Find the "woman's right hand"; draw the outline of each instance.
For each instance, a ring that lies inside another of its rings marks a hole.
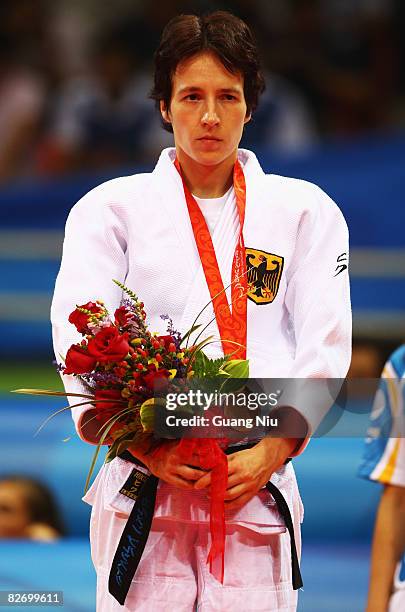
[[[197,454],[193,454],[191,459],[192,465],[185,462],[178,452],[179,440],[164,442],[159,448],[149,453],[143,454],[137,446],[128,448],[128,451],[143,462],[147,466],[151,473],[168,483],[183,489],[193,490],[195,481],[201,478],[205,471],[199,468],[199,458]]]

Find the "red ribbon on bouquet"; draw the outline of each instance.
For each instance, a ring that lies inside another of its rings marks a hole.
[[[211,545],[206,562],[210,564],[210,573],[223,584],[224,576],[225,530],[225,521],[224,498],[227,487],[228,473],[228,466],[227,457],[220,445],[221,442],[226,444],[226,440],[222,440],[207,438],[183,438],[178,447],[178,452],[181,458],[186,462],[192,462],[193,453],[199,455],[199,467],[205,470],[211,470],[210,521]],[[219,571],[214,561],[219,558],[220,562],[220,567]]]

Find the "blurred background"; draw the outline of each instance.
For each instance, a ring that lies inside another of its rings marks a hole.
[[[243,0],[223,2],[167,0],[159,4],[142,0],[115,0],[112,4],[91,0],[1,0],[0,13],[0,474],[19,473],[41,479],[52,491],[63,514],[67,537],[51,544],[4,540],[0,547],[0,589],[63,589],[68,612],[93,611],[95,580],[89,556],[87,537],[89,509],[80,500],[93,449],[77,440],[67,411],[57,416],[34,438],[35,429],[53,412],[63,407],[63,402],[9,395],[8,390],[19,387],[62,388],[52,363],[49,307],[60,259],[64,225],[69,210],[85,192],[110,177],[152,169],[161,149],[172,144],[172,136],[162,129],[149,94],[153,54],[165,23],[175,14],[227,8],[247,21],[257,36],[268,87],[252,120],[247,126],[242,145],[255,150],[265,171],[302,178],[318,183],[341,207],[349,226],[351,238],[351,284],[354,318],[354,348],[351,376],[378,377],[386,357],[405,339],[405,36],[405,2],[398,0]],[[299,609],[311,612],[357,612],[364,608],[372,525],[379,487],[357,480],[356,472],[362,453],[362,439],[315,440],[295,463],[307,512],[303,530],[305,541],[303,564],[305,588]]]

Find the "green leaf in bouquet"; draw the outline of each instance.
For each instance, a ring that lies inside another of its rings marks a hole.
[[[195,324],[197,325],[193,325],[182,337],[180,341],[180,346],[181,346],[183,342],[189,338],[191,334],[202,326],[202,324]],[[188,344],[187,342],[186,347],[187,349]]]
[[[220,371],[223,366],[227,361],[227,356],[215,359],[209,359],[208,362],[206,372],[206,376],[216,377],[219,375]]]
[[[196,345],[204,332],[216,319],[215,315],[200,331],[194,342]],[[201,325],[198,326],[201,327]]]
[[[34,395],[39,395],[60,396],[67,397],[71,396],[84,398],[93,399],[94,395],[90,395],[79,393],[70,393],[58,391],[38,389],[28,388],[26,389],[22,388],[9,391],[12,393]]]
[[[138,429],[128,433],[116,440],[112,446],[110,447],[105,460],[105,463],[112,461],[115,457],[130,447],[135,446],[139,443],[142,443],[142,449],[144,454],[148,454],[152,450],[154,446],[159,445],[161,441],[155,441],[154,443],[153,437],[150,433],[146,433]],[[149,449],[145,452],[145,440],[149,440],[150,444]]]
[[[141,406],[140,411],[140,417],[142,426],[145,431],[153,431],[154,427],[155,411],[155,398],[150,398],[144,402]]]
[[[200,351],[196,356],[193,364],[193,368],[195,377],[200,377],[200,378],[204,377],[207,370],[208,360],[207,356],[205,355],[203,351]]]
[[[244,359],[229,359],[225,364],[220,367],[219,373],[232,378],[245,379],[249,377],[249,361]]]
[[[209,359],[201,349],[196,356],[193,366],[194,375],[196,378],[215,377],[219,375],[220,370],[228,360],[227,356],[214,359]]]
[[[116,415],[100,428],[99,432],[103,429],[105,430],[100,437],[95,450],[87,476],[85,484],[84,493],[87,492],[91,477],[94,471],[95,466],[98,458],[101,447],[104,443],[108,435],[115,423],[122,415],[120,412],[117,417]]]
[[[156,410],[167,407],[166,406],[164,398],[150,398],[143,403],[140,408],[140,419],[144,432],[151,432],[154,430],[154,426]]]
[[[49,421],[56,416],[61,413],[67,410],[71,410],[71,408],[84,406],[89,404],[88,400],[87,402],[83,402],[67,406],[60,409],[53,413],[43,421],[39,428],[38,428],[34,434],[34,437],[36,437]]]
[[[161,439],[154,438],[153,434],[139,430],[136,430],[131,441],[131,445],[136,446],[137,444],[141,444],[143,454],[145,455],[149,454],[152,450],[161,444]],[[149,448],[144,447],[147,441],[149,445]]]
[[[89,483],[94,470],[101,447],[104,443],[109,433],[116,422],[123,416],[133,411],[133,407],[122,410],[109,419],[108,421],[101,426],[97,433],[101,435],[97,444],[87,476],[85,484],[84,494],[87,492]]]
[[[116,450],[118,455],[124,451],[132,444],[133,440],[133,435],[127,435],[122,438],[118,441],[117,448]]]
[[[93,474],[94,470],[98,457],[101,447],[104,441],[106,436],[108,435],[109,429],[108,429],[105,434],[100,439],[96,447],[96,449],[93,455],[90,467],[87,476],[84,488],[84,495],[87,492],[92,474]]]
[[[222,342],[226,342],[235,345],[239,347],[244,347],[240,343],[233,341],[229,340],[221,341],[223,340],[212,339],[215,337],[210,336],[196,346],[192,350],[191,348],[190,360],[186,369],[186,375],[194,366],[194,362],[197,356],[202,349],[211,344]],[[231,359],[233,353],[221,358],[224,360],[228,360]]]
[[[235,393],[239,391],[242,391],[249,376],[249,360],[235,359],[234,360],[230,360],[219,370],[219,376],[226,377],[220,388],[220,392],[229,393]]]
[[[118,448],[120,440],[118,439],[113,442],[113,443],[108,449],[107,453],[105,457],[105,463],[108,463],[114,459],[118,454]]]
[[[124,416],[133,412],[134,408],[132,407],[128,408],[128,407],[123,409],[116,413],[111,417],[103,424],[102,424],[97,433],[97,435],[101,435],[104,430],[111,424],[113,425],[118,421]],[[111,400],[106,400],[109,401]]]
[[[114,459],[118,455],[128,448],[133,442],[134,438],[134,433],[135,432],[131,431],[126,433],[114,440],[114,441],[109,448],[105,458],[105,463],[107,463]]]
[[[114,459],[118,455],[120,454],[130,446],[133,440],[133,432],[130,432],[119,438],[117,438],[109,448],[105,459],[105,463],[107,463]]]
[[[209,337],[205,339],[191,349],[190,350],[190,359],[186,369],[186,375],[194,366],[194,361],[197,356],[199,352],[201,352],[204,347],[207,346],[213,342],[213,336],[209,336]]]

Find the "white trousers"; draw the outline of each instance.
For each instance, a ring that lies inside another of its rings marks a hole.
[[[97,612],[151,612],[165,610],[179,612],[223,612],[240,609],[249,612],[295,612],[297,605],[297,591],[292,590],[290,539],[288,532],[281,530],[271,533],[261,533],[240,524],[227,524],[225,551],[225,575],[223,585],[210,574],[206,560],[210,544],[209,523],[179,520],[169,517],[155,517],[143,555],[126,598],[125,606],[121,606],[108,592],[108,578],[111,564],[128,515],[111,510],[105,503],[102,478],[92,495],[92,508],[90,528],[91,554],[97,574]],[[198,492],[180,490],[161,483],[159,496],[178,495],[182,504],[192,507]],[[297,503],[292,512],[298,555],[301,549],[300,532],[301,511]]]

